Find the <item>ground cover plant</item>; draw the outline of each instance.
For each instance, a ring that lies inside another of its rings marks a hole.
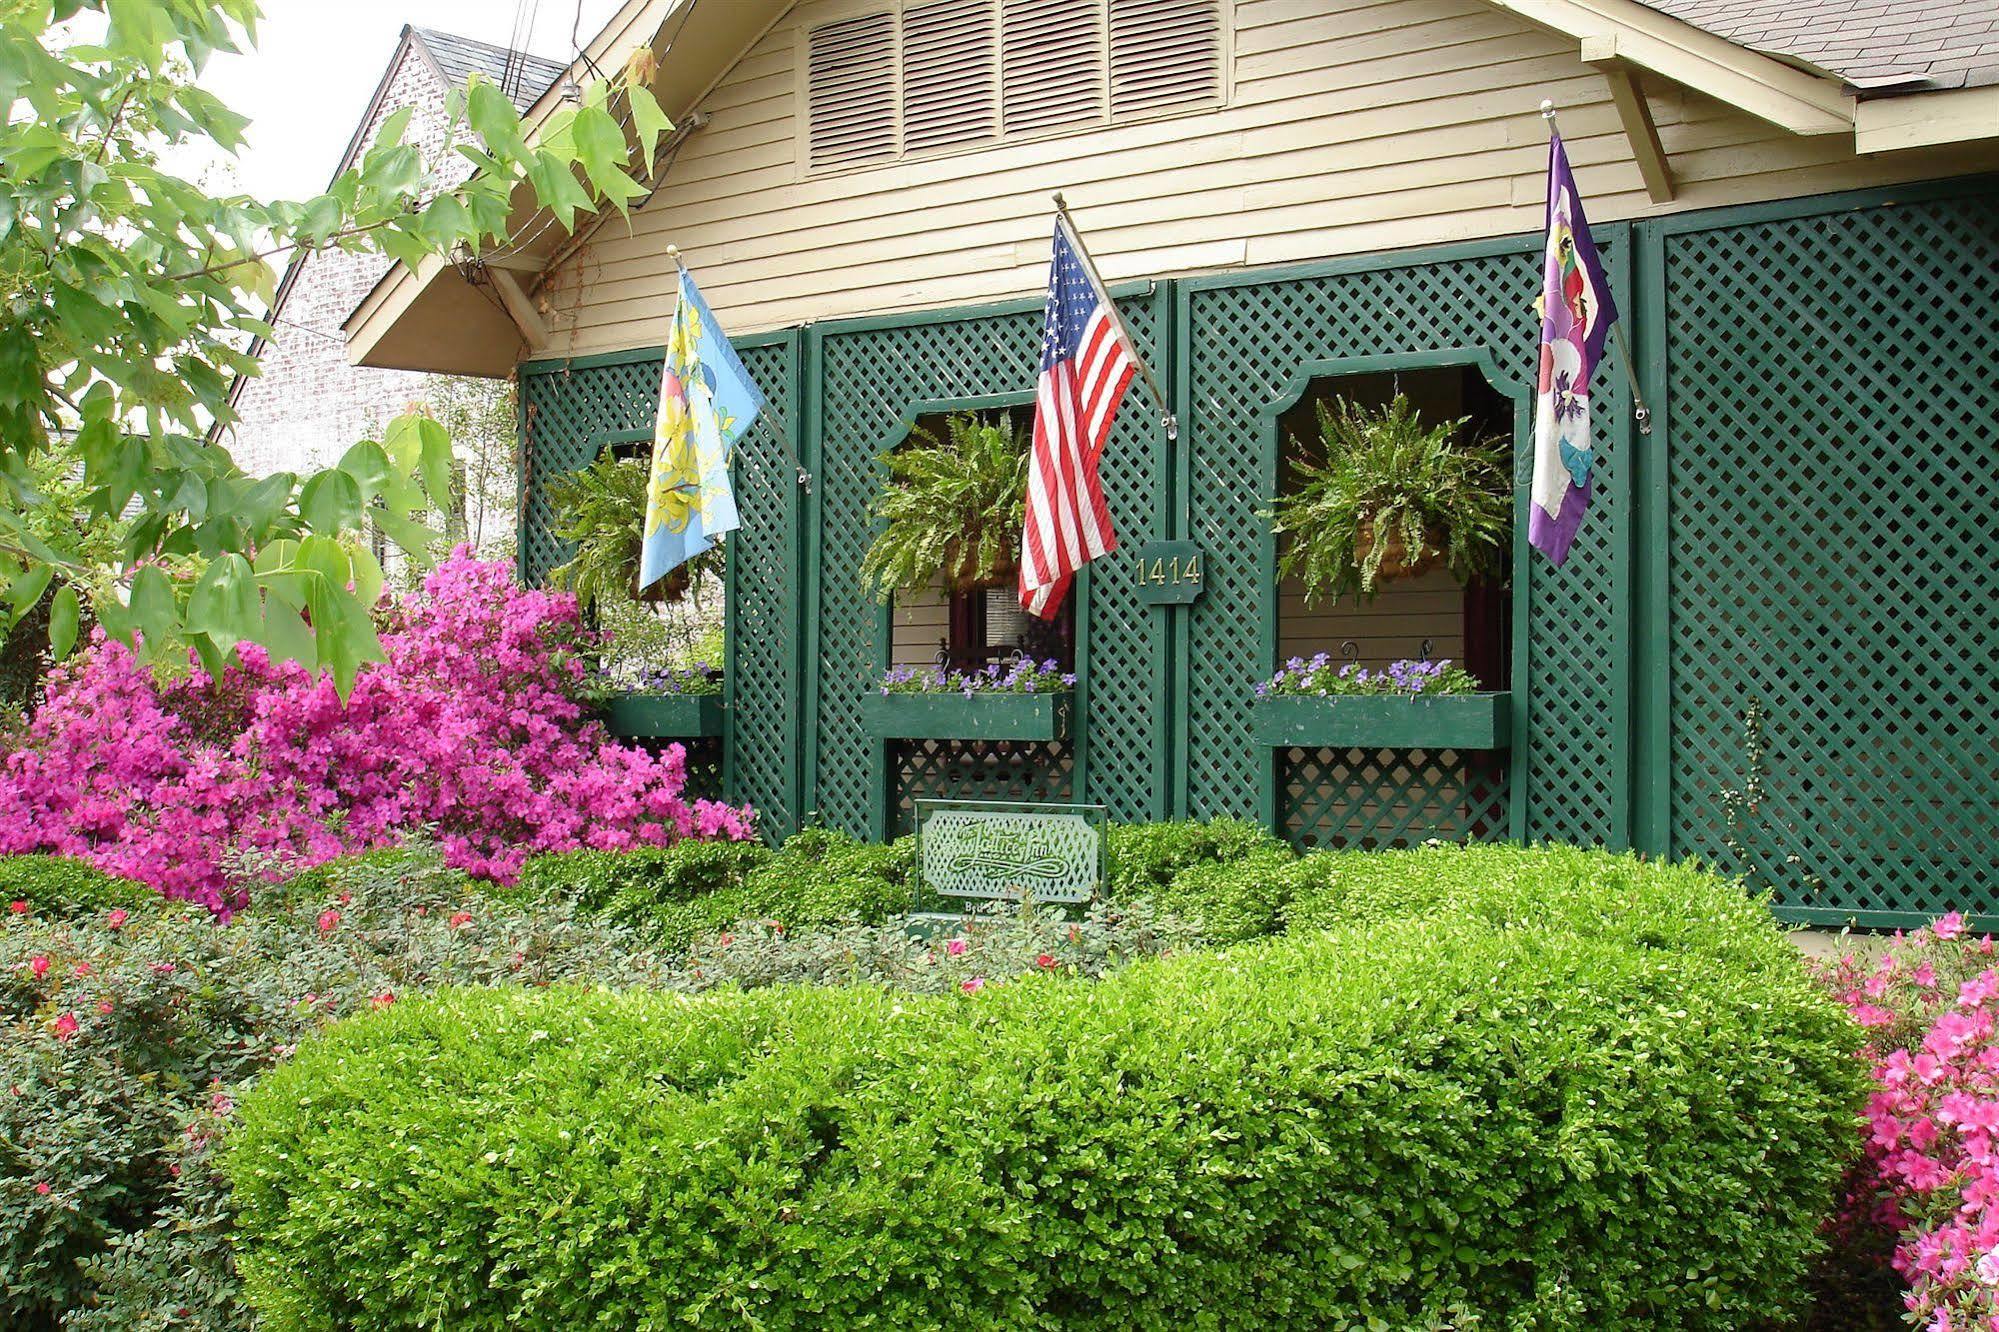
[[[253,854],[272,866],[295,867],[398,841],[414,828],[429,827],[452,864],[481,876],[509,880],[532,853],[581,847],[621,848],[698,837],[745,838],[751,814],[712,802],[686,800],[684,750],[670,745],[659,756],[613,743],[577,698],[588,639],[573,597],[518,588],[505,564],[479,562],[463,550],[428,576],[419,592],[380,610],[384,659],[361,668],[344,702],[329,679],[245,645],[239,663],[212,677],[198,670],[165,683],[121,642],[103,641],[59,672],[20,747],[0,761],[0,853],[53,852],[85,859],[106,871],[221,910],[240,905],[244,882],[230,873],[231,860]]]
[[[1296,922],[1291,938],[1141,961],[1088,986],[1035,966],[924,998],[871,984],[668,995],[446,993],[340,1024],[258,1085],[225,1152],[245,1235],[243,1276],[264,1317],[287,1326],[485,1326],[1046,1327],[1743,1328],[1796,1310],[1861,1088],[1854,1026],[1810,979],[1757,902],[1700,872],[1587,853],[1494,848],[1307,857],[1275,913]],[[1136,876],[1175,860],[1214,864],[1212,831],[1133,838],[1124,872]]]

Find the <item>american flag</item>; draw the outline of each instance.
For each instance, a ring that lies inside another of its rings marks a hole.
[[[1116,548],[1116,539],[1101,488],[1098,463],[1121,399],[1137,369],[1114,311],[1087,269],[1065,218],[1058,217],[1055,230],[1030,455],[1020,577],[1020,602],[1029,613],[1048,621],[1056,615],[1076,569]]]

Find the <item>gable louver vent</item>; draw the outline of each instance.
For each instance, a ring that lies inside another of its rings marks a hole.
[[[809,157],[814,168],[890,160],[897,154],[896,79],[894,52],[896,15],[887,12],[866,15],[821,26],[811,33],[809,47]]]
[[[810,31],[807,50],[807,162],[812,169],[873,164],[1181,109],[1222,103],[1225,89],[1226,32],[1224,0],[900,0],[881,11],[828,23]]]
[[[1101,121],[1104,115],[1103,76],[1103,0],[1003,0],[1002,92],[1005,133],[1027,134],[1080,122]]]
[[[903,16],[902,90],[903,152],[920,153],[991,138],[998,132],[998,92],[994,61],[998,41],[996,17],[990,3],[941,0],[907,8]]]
[[[1120,116],[1219,100],[1221,93],[1221,19],[1218,0],[1109,0],[1111,115]]]

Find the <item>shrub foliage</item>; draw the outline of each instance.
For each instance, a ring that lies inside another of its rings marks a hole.
[[[1424,851],[1397,858],[1400,877],[1332,856],[1270,898],[1278,914],[1324,913],[1331,927],[1228,950],[1144,961],[1087,986],[1046,975],[927,998],[859,988],[790,987],[703,995],[449,991],[338,1025],[257,1086],[224,1158],[241,1213],[243,1278],[263,1318],[286,1327],[1245,1328],[1743,1328],[1792,1311],[1840,1172],[1859,1087],[1855,1028],[1810,980],[1759,905],[1707,875],[1582,853]]]

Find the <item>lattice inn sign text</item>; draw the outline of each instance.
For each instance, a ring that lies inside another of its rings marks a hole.
[[[940,894],[950,897],[1083,903],[1095,896],[1102,878],[1104,809],[1100,806],[998,802],[916,800],[919,867],[924,884]]]

